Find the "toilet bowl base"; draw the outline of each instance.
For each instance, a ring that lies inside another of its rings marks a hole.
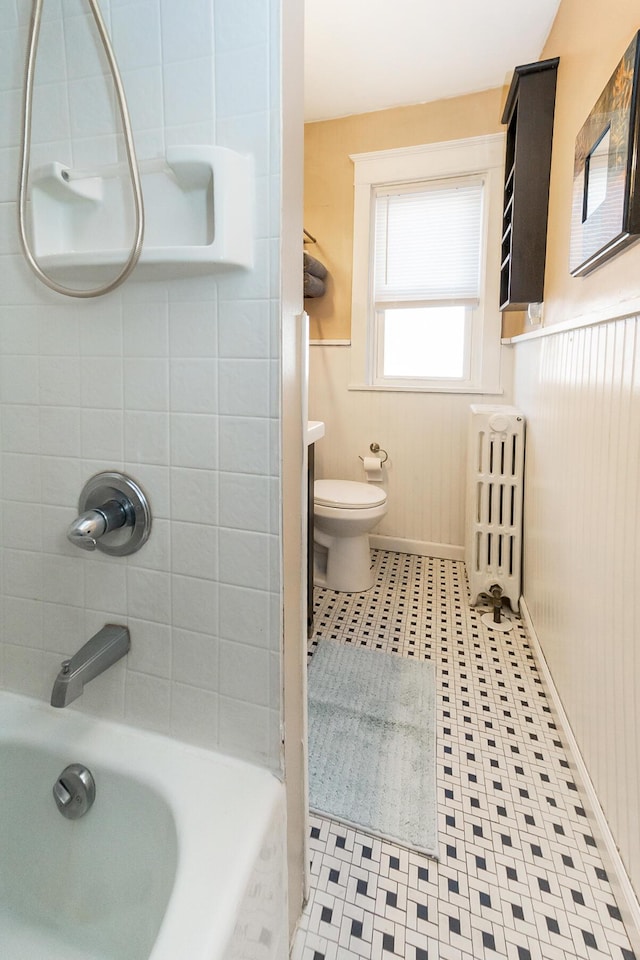
[[[374,584],[374,573],[372,568],[368,533],[360,536],[331,538],[326,547],[317,543],[314,544],[314,584],[340,592],[357,593],[369,590]]]

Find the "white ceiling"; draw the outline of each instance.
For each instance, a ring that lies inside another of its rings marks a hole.
[[[538,60],[561,0],[305,0],[305,121],[312,121],[441,99],[500,86],[508,80],[515,66]]]

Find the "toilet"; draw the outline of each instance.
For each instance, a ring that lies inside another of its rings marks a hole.
[[[370,556],[369,533],[384,516],[387,509],[387,495],[383,489],[367,483],[332,479],[315,480],[314,489],[314,584],[342,592],[361,592],[370,589],[374,580]]]

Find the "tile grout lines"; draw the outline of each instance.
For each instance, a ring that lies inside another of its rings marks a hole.
[[[497,958],[512,960],[635,960],[587,819],[523,624],[516,616],[514,629],[506,635],[486,629],[469,603],[463,563],[373,550],[376,582],[367,594],[343,594],[316,588],[315,633],[309,645],[310,658],[321,637],[408,657],[435,661],[437,677],[437,761],[440,857],[438,862],[319,816],[311,816],[310,856],[312,889],[292,950],[292,960],[473,960]]]

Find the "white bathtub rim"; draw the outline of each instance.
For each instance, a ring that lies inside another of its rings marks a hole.
[[[176,877],[169,904],[149,960],[173,960],[178,956],[196,960],[222,960],[234,931],[238,909],[247,887],[275,807],[284,803],[283,786],[271,772],[239,759],[76,711],[61,710],[19,694],[0,691],[0,741],[19,742],[63,754],[68,762],[80,762],[130,775],[165,799],[175,818],[178,846]],[[233,780],[234,790],[221,791],[204,775],[208,772],[212,775],[223,773],[225,787]],[[207,823],[202,824],[202,805],[213,814]],[[167,763],[172,765],[172,775],[167,777]],[[221,822],[228,814],[230,822]]]

